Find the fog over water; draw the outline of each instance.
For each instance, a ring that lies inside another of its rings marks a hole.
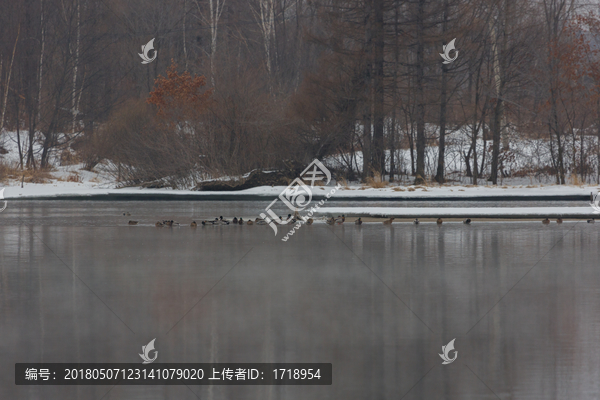
[[[483,222],[410,225],[355,224],[302,226],[286,243],[267,226],[240,226],[156,228],[151,224],[160,219],[175,219],[182,223],[223,215],[254,217],[269,204],[256,202],[122,202],[13,201],[0,216],[0,399],[349,399],[524,399],[531,400],[599,398],[600,392],[600,269],[599,265],[600,224],[568,222],[546,226],[538,222]],[[320,362],[333,364],[332,386],[15,386],[14,363],[31,362],[141,363],[138,352],[155,337],[159,363],[242,362]],[[458,356],[454,363],[442,366],[441,348],[454,338]],[[129,219],[141,221],[139,226],[126,226]],[[334,206],[353,206],[338,201]]]

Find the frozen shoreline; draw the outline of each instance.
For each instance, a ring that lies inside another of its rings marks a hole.
[[[515,186],[509,187],[479,186],[392,186],[381,189],[367,188],[355,186],[340,189],[330,200],[375,201],[432,200],[440,201],[467,200],[542,200],[560,200],[589,201],[590,193],[596,194],[600,189],[597,185],[579,186],[565,186],[539,186],[531,187]],[[5,187],[4,198],[8,200],[32,200],[36,199],[51,200],[265,200],[277,198],[286,187],[280,186],[270,187],[264,186],[238,191],[218,192],[162,189],[124,188],[103,188],[86,183],[60,182],[51,184],[38,184],[26,183],[23,188],[16,186]],[[332,189],[328,187],[312,187],[313,199],[322,199]]]

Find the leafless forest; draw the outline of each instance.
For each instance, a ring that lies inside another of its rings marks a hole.
[[[82,163],[85,169],[106,168],[123,184],[161,183],[174,187],[186,187],[203,178],[240,175],[257,168],[277,168],[286,162],[307,163],[314,158],[338,160],[337,174],[351,180],[382,177],[391,181],[402,176],[418,183],[428,179],[443,183],[459,172],[474,184],[530,174],[543,174],[559,185],[575,179],[586,183],[600,180],[600,27],[599,6],[568,0],[169,0],[0,0],[0,129],[0,154],[16,148],[18,162],[3,169],[46,170],[59,163]],[[456,37],[456,61],[444,65],[442,47]],[[144,65],[138,54],[154,37],[155,61]],[[534,147],[540,156],[538,163],[514,162],[515,157],[532,158],[521,150]]]

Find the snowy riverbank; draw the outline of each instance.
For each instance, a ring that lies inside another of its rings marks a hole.
[[[484,186],[391,186],[379,189],[360,186],[350,186],[341,188],[330,200],[351,200],[355,201],[368,200],[394,200],[398,201],[409,200],[558,200],[588,201],[591,193],[596,194],[600,188],[596,186],[557,186],[533,186],[506,186],[500,187]],[[57,182],[46,184],[25,183],[23,187],[15,182],[13,186],[7,186],[4,192],[5,199],[15,200],[20,199],[46,199],[145,200],[263,200],[274,199],[286,188],[282,186],[268,187],[260,187],[234,192],[218,192],[163,189],[121,188],[113,188],[87,181],[83,183],[71,182]],[[331,187],[313,187],[313,198],[318,199],[322,198],[330,191]]]

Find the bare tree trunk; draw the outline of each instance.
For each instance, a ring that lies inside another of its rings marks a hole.
[[[477,114],[480,100],[480,81],[481,69],[483,61],[483,57],[479,64],[477,70],[475,86],[475,99],[473,109],[472,132],[472,143],[471,145],[473,149],[473,166],[472,171],[473,177],[473,185],[477,185],[479,176],[478,163],[477,143],[478,133],[481,125],[485,123],[485,116],[487,107],[484,106],[482,113],[481,119],[481,123],[479,123]],[[485,144],[484,146],[483,154],[485,155]]]
[[[79,64],[80,38],[80,0],[76,0],[77,17],[75,53],[72,84],[71,101],[72,105],[71,109],[72,115],[72,134],[75,134],[76,130],[76,126],[78,111],[76,108],[77,77]]]
[[[263,34],[263,42],[265,53],[266,68],[269,75],[273,74],[272,73],[271,46],[272,37],[274,34],[274,0],[259,0],[259,14],[252,8],[256,15]]]
[[[424,70],[425,66],[424,59],[424,34],[425,0],[418,0],[418,8],[416,20],[417,26],[416,30],[417,40],[416,82],[417,96],[417,109],[416,113],[417,131],[417,138],[416,142],[417,158],[416,174],[414,184],[421,184],[425,182],[425,148],[426,144],[425,135],[425,109],[424,86]]]
[[[367,1],[365,5],[365,18],[364,22],[365,28],[365,45],[364,43],[365,55],[364,86],[364,93],[363,124],[364,128],[363,133],[362,147],[363,157],[363,167],[362,178],[365,179],[371,175],[372,158],[371,150],[372,118],[372,102],[373,98],[372,93],[372,41],[373,37],[372,16],[372,5],[371,1]]]
[[[41,9],[40,11],[41,15],[40,19],[41,29],[41,46],[39,66],[38,91],[38,102],[37,111],[38,111],[37,115],[38,121],[41,121],[41,115],[42,93],[43,71],[43,65],[45,46],[45,34],[44,11],[43,7],[44,3],[44,0],[41,0]]]
[[[498,97],[494,109],[494,113],[492,116],[492,138],[493,142],[492,147],[492,155],[491,174],[490,179],[495,186],[497,184],[498,174],[498,169],[500,148],[501,132],[502,100]]]
[[[373,70],[374,74],[374,104],[373,111],[374,121],[373,144],[374,151],[373,154],[373,165],[382,179],[385,174],[384,132],[384,43],[383,0],[373,0],[374,16],[374,66]]]
[[[390,134],[390,162],[389,181],[392,182],[395,180],[394,175],[396,171],[395,152],[396,148],[395,147],[395,140],[397,127],[396,118],[396,112],[395,107],[392,113],[392,115]]]
[[[493,45],[492,53],[493,51],[493,66],[496,97],[492,123],[492,141],[493,139],[491,174],[490,179],[495,186],[497,184],[501,134],[502,129],[503,111],[503,99],[502,101],[504,83],[502,77],[503,70],[502,72],[500,57],[504,57],[504,54],[499,55],[499,42],[498,33],[493,21],[490,18],[491,30]],[[498,24],[502,19],[502,13],[507,11],[500,9],[498,19]]]
[[[302,47],[300,45],[301,41],[301,37],[300,32],[301,32],[300,25],[300,4],[303,0],[295,0],[295,17],[296,27],[294,44],[296,48],[296,59],[299,60],[301,59],[301,51]],[[301,67],[297,65],[295,76],[294,92],[296,92],[300,84],[301,72]]]
[[[85,66],[84,67],[84,73],[82,78],[81,87],[78,94],[75,106],[76,110],[79,110],[80,103],[83,92],[83,91],[85,84],[86,73]]]
[[[365,179],[371,175],[371,117],[370,113],[366,113],[363,118],[363,132],[362,145],[363,161],[363,165],[362,178]]]
[[[414,130],[413,125],[411,122],[408,138],[410,151],[411,167],[411,176],[415,176],[416,172],[415,165],[416,165],[415,161],[415,149]]]
[[[441,85],[440,108],[440,130],[438,152],[438,162],[435,180],[440,184],[445,182],[444,171],[445,173],[445,146],[446,124],[447,94],[447,64],[441,63]],[[442,30],[442,36],[444,36],[447,30],[448,16],[448,9],[449,7],[448,0],[444,0],[444,6]]]
[[[398,96],[398,77],[399,55],[399,12],[398,5],[395,3],[394,10],[394,57],[395,65],[393,69],[393,75],[392,88],[393,92],[392,119],[390,137],[390,164],[389,181],[392,182],[395,180],[394,175],[396,172],[396,159],[395,155],[396,145],[397,118]]]
[[[484,124],[482,126],[482,134],[483,146],[482,161],[479,172],[478,176],[482,176],[485,166],[485,162],[487,151],[487,139],[486,132],[485,117],[483,117]]]
[[[19,164],[22,171],[23,169],[23,152],[20,137],[20,122],[19,107],[19,103],[20,99],[19,96],[15,96],[15,102],[16,124],[16,130],[17,142],[19,157]]]
[[[598,96],[597,99],[597,103],[596,107],[597,117],[596,127],[597,131],[597,184],[600,184],[600,96]]]
[[[445,182],[444,174],[445,166],[445,146],[446,124],[446,109],[447,105],[446,80],[447,69],[445,64],[442,64],[441,90],[440,107],[440,123],[439,130],[440,128],[438,147],[438,158],[437,171],[435,179],[440,184]]]
[[[465,154],[463,150],[463,154],[465,161],[465,167],[466,169],[465,176],[471,179],[473,175],[470,163],[470,159],[473,151],[473,144],[471,143],[469,147],[469,151]]]
[[[211,17],[210,15],[211,43],[211,79],[213,87],[215,84],[214,78],[215,74],[215,70],[217,47],[218,28],[218,24],[224,5],[224,1],[222,2],[219,0],[209,0],[210,10]]]
[[[584,131],[584,127],[582,125],[579,129],[580,137],[580,172],[581,178],[584,183],[586,182],[585,166],[584,153],[584,134],[583,136]]]
[[[6,108],[7,108],[8,93],[10,85],[11,76],[16,50],[17,44],[19,39],[20,31],[20,25],[19,23],[17,34],[13,48],[10,66],[9,67],[6,86],[4,96],[2,112],[0,119],[0,133],[2,132],[4,124]]]
[[[64,85],[59,85],[54,94],[54,103],[52,115],[44,134],[44,140],[42,144],[42,153],[40,161],[40,168],[44,169],[48,167],[52,148],[56,147],[57,141],[57,136],[56,132],[58,121],[61,101]],[[66,79],[66,72],[62,79]]]
[[[398,4],[394,4],[394,68],[392,84],[392,128],[390,134],[390,182],[394,181],[394,175],[396,172],[396,132],[398,129],[397,113],[398,105],[398,75],[399,55],[398,40],[400,33],[398,30],[400,26],[398,22],[400,15],[398,8]]]
[[[557,160],[556,164],[558,176],[558,183],[564,185],[565,183],[564,152],[563,146],[561,138],[561,129],[559,125],[558,119],[558,115],[556,101],[556,94],[554,89],[551,89],[551,108],[552,116],[551,129],[555,134],[557,141]]]
[[[225,4],[225,0],[209,0],[209,18],[203,17],[208,24],[210,29],[211,39],[211,46],[210,44],[211,51],[210,58],[211,80],[211,84],[215,87],[215,69],[217,48],[218,26],[221,15]],[[200,14],[203,15],[200,3],[196,0],[196,3]],[[264,0],[258,0],[262,2]]]
[[[477,121],[474,120],[472,130],[472,141],[473,155],[472,153],[473,160],[472,177],[472,181],[473,185],[478,185],[478,162],[477,145],[477,141],[478,133],[479,129],[477,125]]]
[[[188,66],[188,58],[187,54],[186,37],[186,27],[187,7],[187,0],[184,0],[183,9],[184,14],[183,17],[183,47],[185,62],[185,69],[187,72]]]
[[[26,166],[30,168],[36,169],[33,146],[35,138],[35,123],[33,113],[29,113],[29,121],[28,144],[28,150]]]

